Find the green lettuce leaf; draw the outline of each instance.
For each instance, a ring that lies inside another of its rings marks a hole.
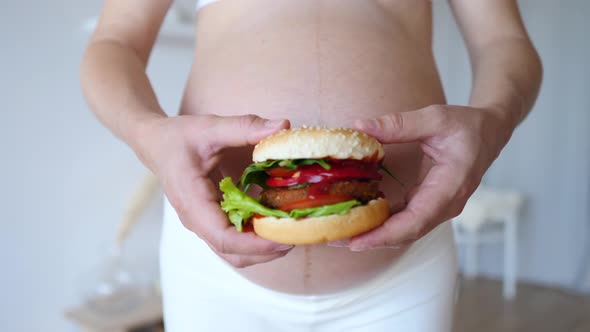
[[[220,189],[223,193],[223,199],[221,203],[222,210],[226,212],[230,221],[240,233],[243,229],[243,225],[255,214],[259,214],[265,216],[271,216],[281,218],[293,218],[318,217],[336,214],[342,215],[348,213],[350,209],[361,204],[358,200],[354,200],[318,207],[302,209],[296,209],[289,212],[265,207],[256,200],[243,192],[235,185],[230,177],[226,177],[220,183]]]
[[[301,209],[297,209],[290,211],[289,216],[293,218],[314,217],[318,217],[337,214],[342,215],[348,213],[351,208],[361,205],[360,201],[355,200],[352,200],[339,203],[317,207]]]
[[[235,225],[237,230],[241,232],[243,224],[255,213],[267,216],[273,216],[283,218],[288,217],[288,213],[284,211],[271,209],[264,206],[257,201],[240,190],[234,185],[230,177],[225,177],[220,183],[220,189],[223,193],[223,199],[221,203],[222,210],[226,212],[230,221]]]
[[[249,165],[244,171],[241,176],[239,180],[238,185],[240,188],[244,188],[244,191],[247,192],[251,184],[257,184],[264,188],[265,186],[265,181],[268,176],[265,172],[266,170],[274,167],[278,167],[279,160],[270,160],[268,161],[260,162]]]

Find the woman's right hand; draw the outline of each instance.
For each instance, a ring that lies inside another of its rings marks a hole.
[[[140,159],[159,179],[170,203],[175,209],[184,226],[204,240],[215,253],[233,266],[239,268],[270,261],[286,255],[292,247],[275,243],[259,237],[253,232],[238,233],[220,207],[220,192],[218,188],[218,179],[213,180],[212,175],[220,159],[221,153],[225,148],[253,145],[265,137],[289,126],[288,120],[277,120],[271,121],[252,115],[225,117],[210,115],[183,115],[174,117],[163,117],[152,120],[143,125],[139,135],[139,141],[135,144],[134,149]]]

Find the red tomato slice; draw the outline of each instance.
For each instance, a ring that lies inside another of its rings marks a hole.
[[[271,175],[269,170],[270,177],[266,180],[266,185],[274,187],[282,187],[305,183],[317,183],[327,181],[349,179],[365,179],[380,180],[381,176],[378,172],[378,164],[374,163],[365,163],[358,161],[343,161],[332,164],[329,171],[317,164],[301,166],[294,172],[290,175],[286,176]]]
[[[322,196],[317,196],[313,199],[308,198],[306,199],[291,202],[283,205],[278,209],[288,212],[295,209],[301,209],[321,206],[334,204],[347,201],[354,199],[353,197],[342,195],[320,195]]]

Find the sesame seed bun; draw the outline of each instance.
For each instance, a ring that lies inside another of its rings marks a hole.
[[[255,233],[260,236],[267,239],[278,243],[296,245],[305,245],[321,243],[350,238],[354,236],[368,231],[383,224],[390,214],[390,207],[385,199],[380,198],[372,201],[365,205],[353,208],[346,215],[333,215],[321,217],[312,217],[300,219],[268,217],[252,218]]]
[[[253,162],[259,162],[270,160],[295,159],[303,159],[312,158],[317,159],[326,158],[363,160],[364,158],[379,161],[384,158],[384,151],[382,145],[374,138],[362,132],[346,128],[314,127],[303,126],[299,128],[283,130],[265,138],[256,145],[253,154]]]

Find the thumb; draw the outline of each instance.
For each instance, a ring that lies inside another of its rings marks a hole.
[[[289,128],[290,124],[288,120],[281,119],[277,120],[268,120],[255,115],[242,115],[244,116],[215,117],[207,131],[209,136],[215,145],[220,149],[227,147],[238,147],[257,144],[262,139],[280,130]]]
[[[356,128],[368,134],[373,136],[382,143],[402,143],[418,141],[429,137],[440,132],[440,118],[444,111],[439,108],[428,107],[419,110],[403,112],[398,112],[372,119],[357,120],[355,123]]]

